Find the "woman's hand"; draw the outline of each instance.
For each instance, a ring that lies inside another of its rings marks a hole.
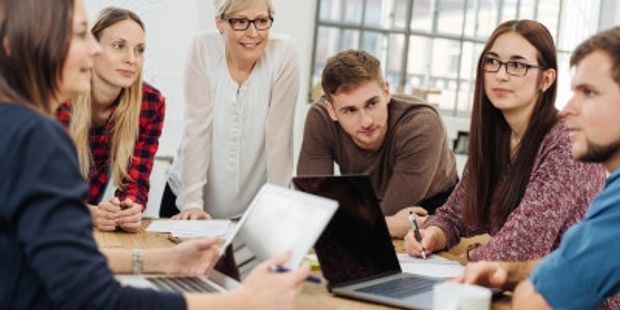
[[[168,274],[180,274],[203,275],[216,263],[219,256],[218,237],[210,238],[190,239],[167,249],[167,253],[161,257],[155,258],[159,260],[154,268],[159,271]]]
[[[121,209],[121,207],[110,202],[102,202],[98,205],[91,205],[87,204],[88,209],[89,209],[94,227],[99,230],[104,231],[112,231],[116,230],[117,226],[116,218],[118,213]]]
[[[172,219],[185,220],[193,220],[202,219],[206,220],[211,219],[210,215],[208,213],[201,209],[197,208],[190,208],[184,210],[172,217]]]
[[[245,280],[239,292],[247,302],[247,305],[255,309],[295,309],[298,298],[301,292],[303,283],[310,273],[310,267],[306,263],[296,270],[282,273],[278,273],[271,271],[271,266],[282,266],[292,255],[288,253],[271,259],[256,266],[249,276]]]
[[[424,209],[420,207],[416,206],[414,207],[408,207],[401,210],[395,214],[391,216],[386,216],[386,223],[391,236],[391,237],[396,238],[403,238],[407,233],[411,231],[412,227],[409,219],[409,212],[411,211],[416,214],[416,221],[419,227],[425,222],[428,217],[428,212]]]
[[[427,255],[437,251],[445,248],[446,244],[446,238],[444,232],[438,227],[434,226],[430,226],[419,230],[421,237],[421,242],[417,241],[413,232],[409,231],[405,237],[405,249],[409,255],[414,256],[421,257],[423,249]]]
[[[121,210],[116,213],[116,221],[118,226],[122,229],[128,232],[135,232],[139,231],[142,226],[142,207],[140,204],[136,203],[130,198],[125,199],[122,202],[116,197],[111,200],[111,204],[115,204],[121,206]]]

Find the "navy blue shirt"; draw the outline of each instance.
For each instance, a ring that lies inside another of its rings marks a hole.
[[[120,286],[108,268],[105,257],[101,255],[92,236],[92,225],[89,213],[83,202],[87,192],[87,187],[79,172],[77,158],[73,144],[60,124],[24,106],[0,102],[0,309],[186,309],[185,301],[181,295]]]
[[[530,279],[536,289],[554,309],[592,309],[604,302],[606,298],[612,297],[620,292],[620,260],[617,255],[620,251],[620,169],[616,169],[609,177],[603,191],[594,200],[583,221],[575,225],[566,232],[559,247],[544,259],[540,263],[533,272]],[[607,301],[609,307],[617,309],[617,296]]]

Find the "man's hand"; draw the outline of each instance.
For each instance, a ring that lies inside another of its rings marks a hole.
[[[493,262],[479,261],[481,262],[468,263],[465,268],[462,274],[453,280],[458,283],[473,284],[487,287],[507,289],[508,272],[505,268],[505,266],[498,262]]]
[[[457,282],[462,283],[482,285],[483,286],[513,290],[518,283],[527,279],[530,273],[538,263],[538,259],[533,261],[515,262],[486,262],[484,261],[472,263],[468,263],[465,268],[463,273],[454,280]]]
[[[407,233],[411,230],[411,224],[409,220],[409,211],[413,211],[416,215],[416,220],[419,227],[425,222],[428,217],[428,212],[424,209],[420,207],[414,206],[416,207],[407,207],[401,210],[395,214],[391,216],[386,216],[386,223],[388,227],[391,237],[400,239],[404,238]]]

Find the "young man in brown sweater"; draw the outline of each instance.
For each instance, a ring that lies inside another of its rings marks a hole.
[[[307,115],[302,146],[297,168],[297,175],[329,175],[334,173],[334,163],[338,164],[341,174],[354,174],[367,173],[370,177],[392,236],[402,238],[411,227],[408,221],[408,214],[411,209],[423,218],[445,202],[458,180],[454,156],[448,145],[446,130],[437,111],[419,98],[390,94],[388,83],[382,78],[380,62],[374,57],[364,51],[346,50],[329,59],[322,74],[322,86],[325,96],[311,107]]]

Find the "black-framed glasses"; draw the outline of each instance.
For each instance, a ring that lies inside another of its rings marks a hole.
[[[544,66],[536,65],[529,64],[517,61],[513,61],[503,62],[495,58],[491,57],[484,57],[483,62],[482,69],[486,72],[494,73],[498,72],[503,65],[505,67],[506,73],[513,76],[522,77],[526,75],[529,69],[534,68],[544,68]]]
[[[251,23],[253,24],[256,30],[266,30],[270,29],[273,23],[273,16],[267,17],[259,17],[254,19],[240,18],[224,17],[223,19],[228,22],[232,29],[236,31],[244,31],[248,29]]]

